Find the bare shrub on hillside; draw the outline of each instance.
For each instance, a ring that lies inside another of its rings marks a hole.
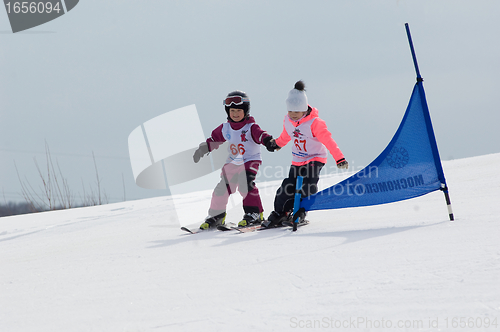
[[[76,207],[76,196],[70,188],[67,180],[64,176],[57,161],[53,162],[48,144],[45,143],[46,164],[42,168],[34,157],[34,162],[41,182],[36,189],[27,179],[22,180],[16,164],[16,170],[21,186],[21,192],[24,199],[33,212],[38,212],[50,210],[67,209]],[[102,190],[101,185],[102,180],[99,175],[94,153],[92,153],[96,175],[96,183],[97,187],[95,190],[91,185],[87,193],[82,179],[83,191],[83,197],[80,197],[81,201],[77,206],[90,206],[108,204],[108,199],[106,193]]]

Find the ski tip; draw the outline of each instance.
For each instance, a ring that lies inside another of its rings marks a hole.
[[[185,227],[181,227],[181,230],[185,231],[192,234],[195,234],[195,232],[194,232],[189,229]]]

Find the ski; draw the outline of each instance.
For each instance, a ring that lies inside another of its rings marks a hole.
[[[305,226],[305,225],[309,224],[309,220],[304,220],[304,221],[297,223],[297,227]],[[289,227],[293,228],[293,226],[294,222],[292,221],[288,221],[290,222],[286,222],[282,225],[285,227]]]
[[[293,221],[285,221],[284,223],[278,226],[270,228],[264,227],[260,224],[241,227],[237,227],[235,223],[228,223],[224,225],[218,225],[216,229],[220,231],[231,231],[235,230],[241,233],[246,233],[250,232],[266,230],[278,228],[283,228],[287,227],[289,228],[293,228]],[[181,230],[185,231],[191,234],[195,234],[208,231],[212,231],[215,229],[209,229],[205,230],[199,229],[192,230],[186,227],[181,227]],[[298,224],[297,227],[305,226],[310,222],[306,220]]]
[[[205,230],[200,229],[192,230],[186,227],[181,227],[181,230],[185,231],[191,234],[194,234],[199,233],[205,231]]]
[[[195,234],[203,232],[211,231],[215,230],[215,228],[203,229],[198,228],[194,230],[190,229],[186,227],[181,227],[181,230],[185,231],[191,234]],[[218,230],[229,230],[233,229],[230,227],[233,227],[237,225],[233,223],[226,223],[228,224],[216,226]],[[224,229],[220,229],[220,227],[223,228],[225,228]],[[226,228],[230,228],[229,229],[225,229]]]
[[[252,225],[244,227],[234,227],[233,229],[237,230],[238,232],[243,233],[252,232],[258,229],[262,228],[263,227],[259,224],[257,225]]]
[[[244,226],[240,227],[236,226],[236,224],[231,223],[229,224],[221,225],[217,226],[217,229],[220,231],[224,231],[241,230],[251,228],[259,227],[261,226],[260,224],[254,225]]]
[[[233,228],[235,229],[242,233],[244,233],[256,231],[271,230],[269,229],[283,228],[288,227],[292,229],[293,225],[290,221],[290,223],[286,223],[275,227],[269,228],[258,225],[250,226],[242,228]],[[307,225],[310,221],[306,220],[305,221],[298,224],[297,226],[299,227]]]
[[[219,225],[218,227],[217,225],[217,230],[222,231],[229,231],[233,230],[233,227],[225,225]]]
[[[264,229],[261,224],[255,224],[253,225],[252,225],[240,227],[234,225],[232,226],[224,225],[220,225],[216,228],[220,231],[230,231],[235,230],[241,233],[253,232],[253,231],[257,230]],[[282,227],[284,226],[277,226],[279,227],[275,227],[275,228]]]

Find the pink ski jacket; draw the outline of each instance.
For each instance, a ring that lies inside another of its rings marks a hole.
[[[292,165],[300,166],[315,161],[326,163],[327,159],[326,149],[327,149],[337,162],[345,157],[334,140],[324,120],[320,119],[316,108],[312,108],[310,114],[297,121],[293,121],[286,115],[284,119],[283,130],[279,137],[276,140],[276,144],[281,147],[285,146],[294,137],[294,144],[292,147]]]

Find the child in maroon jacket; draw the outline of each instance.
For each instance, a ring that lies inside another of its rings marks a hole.
[[[229,145],[228,150],[229,154],[225,164],[222,168],[221,180],[215,187],[207,217],[200,227],[202,229],[212,228],[225,223],[226,207],[230,195],[237,189],[243,197],[243,208],[245,213],[238,225],[243,226],[261,223],[263,219],[263,209],[259,193],[254,181],[261,163],[260,144],[271,147],[272,136],[260,128],[255,122],[254,118],[249,115],[250,101],[246,93],[239,91],[233,91],[227,95],[224,104],[228,121],[222,124],[212,131],[211,137],[201,144],[192,157],[196,163],[203,156],[227,141]]]

